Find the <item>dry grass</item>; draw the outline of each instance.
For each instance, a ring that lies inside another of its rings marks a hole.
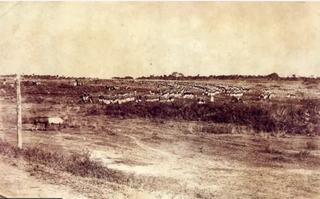
[[[169,139],[164,139],[164,137],[172,134],[166,131],[171,128],[164,124],[159,126],[150,122],[147,127],[150,131],[147,135],[153,139],[162,139],[161,143],[155,143],[152,147],[159,147],[163,144],[172,143],[161,150],[168,152],[176,146],[190,146],[191,148],[181,148],[175,153],[182,157],[179,162],[188,159],[194,161],[198,166],[190,162],[184,165],[183,171],[188,173],[196,172],[201,168],[203,173],[195,175],[198,177],[205,178],[202,183],[191,187],[187,184],[184,184],[184,179],[149,175],[145,175],[129,172],[116,171],[112,174],[113,169],[108,169],[108,174],[103,171],[107,168],[92,160],[90,151],[84,151],[67,155],[63,155],[33,148],[21,150],[1,142],[0,149],[0,154],[11,154],[11,157],[24,158],[30,165],[28,170],[32,175],[47,179],[55,179],[60,182],[56,174],[60,172],[67,173],[69,178],[78,178],[77,183],[89,179],[91,184],[74,185],[80,193],[88,194],[92,199],[99,196],[93,195],[89,190],[102,189],[101,187],[109,187],[109,182],[116,186],[112,189],[115,194],[119,192],[124,193],[124,188],[118,188],[124,186],[139,191],[146,191],[149,193],[157,193],[155,198],[160,198],[166,196],[174,198],[212,198],[216,197],[221,198],[225,193],[215,191],[205,186],[205,183],[212,184],[217,184],[227,176],[229,172],[233,175],[245,175],[235,167],[231,167],[224,164],[230,161],[237,162],[237,165],[246,165],[246,170],[254,172],[258,168],[278,168],[291,167],[314,168],[319,166],[320,164],[316,162],[317,158],[304,152],[299,153],[305,146],[305,141],[301,144],[293,144],[300,139],[288,138],[281,138],[280,140],[275,137],[271,137],[267,139],[253,135],[241,134],[225,134],[217,135],[205,133],[202,136],[196,133],[192,135],[188,134],[183,138],[182,132],[173,132],[178,139],[171,143]],[[95,136],[99,141],[103,137],[108,136],[115,145],[113,148],[119,149],[117,144],[125,145],[129,148],[127,152],[133,150],[135,154],[145,155],[150,153],[156,157],[158,154],[146,149],[139,151],[140,146],[135,145],[122,134],[134,135],[138,138],[144,138],[141,134],[133,134],[133,131],[122,130],[117,136],[106,135],[102,132],[94,134],[89,132],[85,135]],[[41,136],[42,143],[53,139],[56,135],[49,135],[38,133],[32,133],[37,137]],[[129,121],[123,120],[113,126],[108,127],[112,129],[116,125],[126,127],[126,124],[136,125],[134,120]],[[206,166],[206,162],[211,160],[222,161],[223,163],[222,167],[210,163]],[[195,152],[192,147],[203,146],[203,153]],[[137,166],[141,160],[134,155],[129,157],[137,162],[132,163]],[[188,127],[187,122],[178,125],[181,131]],[[294,145],[295,152],[288,152],[287,150],[289,145]],[[140,143],[151,146],[148,140],[141,140]],[[236,189],[240,187],[231,184],[229,189]],[[77,139],[70,141],[83,145],[84,141],[80,143]],[[266,178],[260,177],[260,173],[257,178],[266,182]],[[224,183],[234,182],[229,178],[224,181]],[[239,192],[234,192],[234,197],[228,198],[237,198]],[[161,131],[153,131],[155,127],[159,127]],[[95,193],[104,195],[103,191],[98,191]],[[78,134],[71,134],[76,137],[83,136]],[[54,170],[48,174],[48,168]],[[120,164],[129,164],[124,161]],[[137,121],[138,122],[145,123],[146,121]],[[261,190],[264,193],[269,191]],[[93,185],[94,181],[98,185]],[[114,195],[109,197],[114,199]],[[52,143],[49,148],[52,149]],[[70,167],[69,170],[64,167]],[[256,186],[250,185],[250,188]],[[162,161],[170,161],[166,159]],[[262,171],[261,174],[266,175]],[[227,196],[231,196],[228,192]],[[204,170],[204,167],[209,167]],[[253,197],[257,195],[250,195]]]
[[[138,189],[142,188],[148,190],[165,190],[173,185],[178,184],[176,180],[168,178],[162,178],[150,176],[139,175],[132,173],[127,173],[117,170],[107,168],[100,163],[92,160],[90,152],[86,150],[80,153],[75,152],[70,155],[64,155],[60,153],[50,152],[36,148],[19,149],[5,142],[1,142],[0,147],[0,154],[3,155],[14,158],[21,158],[33,165],[28,170],[33,176],[43,176],[47,167],[57,171],[67,172],[73,175],[86,178],[101,179],[111,182],[128,186],[132,188]]]
[[[77,179],[71,184],[78,187],[78,191],[82,193],[84,187],[95,187],[91,190],[85,190],[91,198],[101,198],[89,194],[95,192],[103,195],[111,183],[113,195],[123,191],[122,186],[137,190],[146,190],[154,193],[157,199],[164,195],[168,198],[269,198],[278,194],[282,198],[293,198],[296,194],[291,191],[301,187],[307,190],[313,177],[287,173],[288,168],[301,168],[309,172],[320,167],[318,152],[319,146],[315,139],[306,141],[306,136],[299,137],[293,134],[308,135],[319,135],[319,106],[317,100],[293,101],[280,100],[260,101],[248,99],[236,104],[223,100],[210,104],[200,105],[189,102],[177,102],[169,104],[147,103],[131,103],[119,105],[85,104],[79,102],[79,96],[84,89],[96,96],[107,91],[103,88],[88,85],[83,87],[63,86],[56,90],[56,82],[48,82],[48,86],[32,87],[23,86],[24,108],[24,117],[31,117],[32,115],[59,114],[72,104],[81,107],[81,111],[68,113],[70,117],[66,127],[61,131],[31,132],[25,127],[24,144],[30,148],[20,150],[5,143],[0,143],[0,154],[15,158],[22,158],[30,164],[29,173],[47,179],[61,180],[54,174],[63,172],[68,177],[65,184],[70,185],[69,179]],[[15,126],[13,111],[6,110],[3,124]],[[137,174],[132,167],[139,167],[152,172]],[[154,174],[151,169],[161,171],[165,169],[172,177],[168,177],[166,173]],[[311,192],[299,190],[298,196],[311,196]],[[118,166],[126,166],[122,171],[120,167],[107,168],[109,161]],[[218,193],[209,186],[226,186]],[[78,151],[82,148],[87,148],[101,156],[94,156],[88,151]],[[278,177],[273,168],[281,168],[282,176]],[[37,94],[46,94],[49,90],[52,94],[36,99]],[[284,181],[290,175],[295,183]],[[191,175],[190,179],[184,178],[184,174]],[[14,134],[8,131],[10,136],[16,138]],[[260,193],[250,193],[253,189]],[[107,159],[106,164],[99,163]],[[84,181],[80,186],[77,182]],[[314,181],[313,185],[320,184]]]
[[[19,149],[8,144],[9,143],[1,142],[0,151],[1,154],[13,157],[21,157],[26,160],[33,163],[37,164],[35,170],[37,172],[38,164],[43,165],[59,170],[65,171],[77,176],[85,177],[102,178],[114,181],[113,178],[117,178],[121,176],[121,172],[117,173],[117,171],[111,170],[103,166],[98,162],[92,161],[90,158],[90,151],[84,151],[80,153],[75,152],[71,155],[64,155],[60,153],[46,151],[38,148],[33,148]]]

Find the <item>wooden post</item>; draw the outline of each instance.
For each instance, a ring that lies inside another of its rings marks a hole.
[[[16,82],[17,88],[17,128],[18,148],[22,149],[22,122],[21,105],[21,96],[20,79],[20,74],[17,74],[17,78]]]

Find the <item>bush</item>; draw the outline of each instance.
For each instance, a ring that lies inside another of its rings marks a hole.
[[[271,154],[282,154],[282,152],[278,150],[274,149],[275,148],[270,145],[267,145],[265,148],[265,152]]]
[[[311,155],[310,151],[306,150],[301,150],[300,152],[294,155],[294,157],[301,158],[305,158],[311,156]]]
[[[319,145],[317,141],[315,140],[311,140],[313,141],[308,141],[306,144],[306,149],[309,150],[318,150],[319,149]]]

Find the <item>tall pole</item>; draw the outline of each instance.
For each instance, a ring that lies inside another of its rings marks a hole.
[[[20,74],[17,74],[17,82],[16,80],[17,88],[17,128],[18,144],[18,148],[22,149],[22,122],[21,105],[21,96],[20,79]]]

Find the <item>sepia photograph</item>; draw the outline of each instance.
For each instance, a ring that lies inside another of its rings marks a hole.
[[[320,2],[214,1],[138,1],[134,2],[112,1],[59,2],[31,1],[1,1],[0,6],[0,198],[126,199],[320,199]]]

